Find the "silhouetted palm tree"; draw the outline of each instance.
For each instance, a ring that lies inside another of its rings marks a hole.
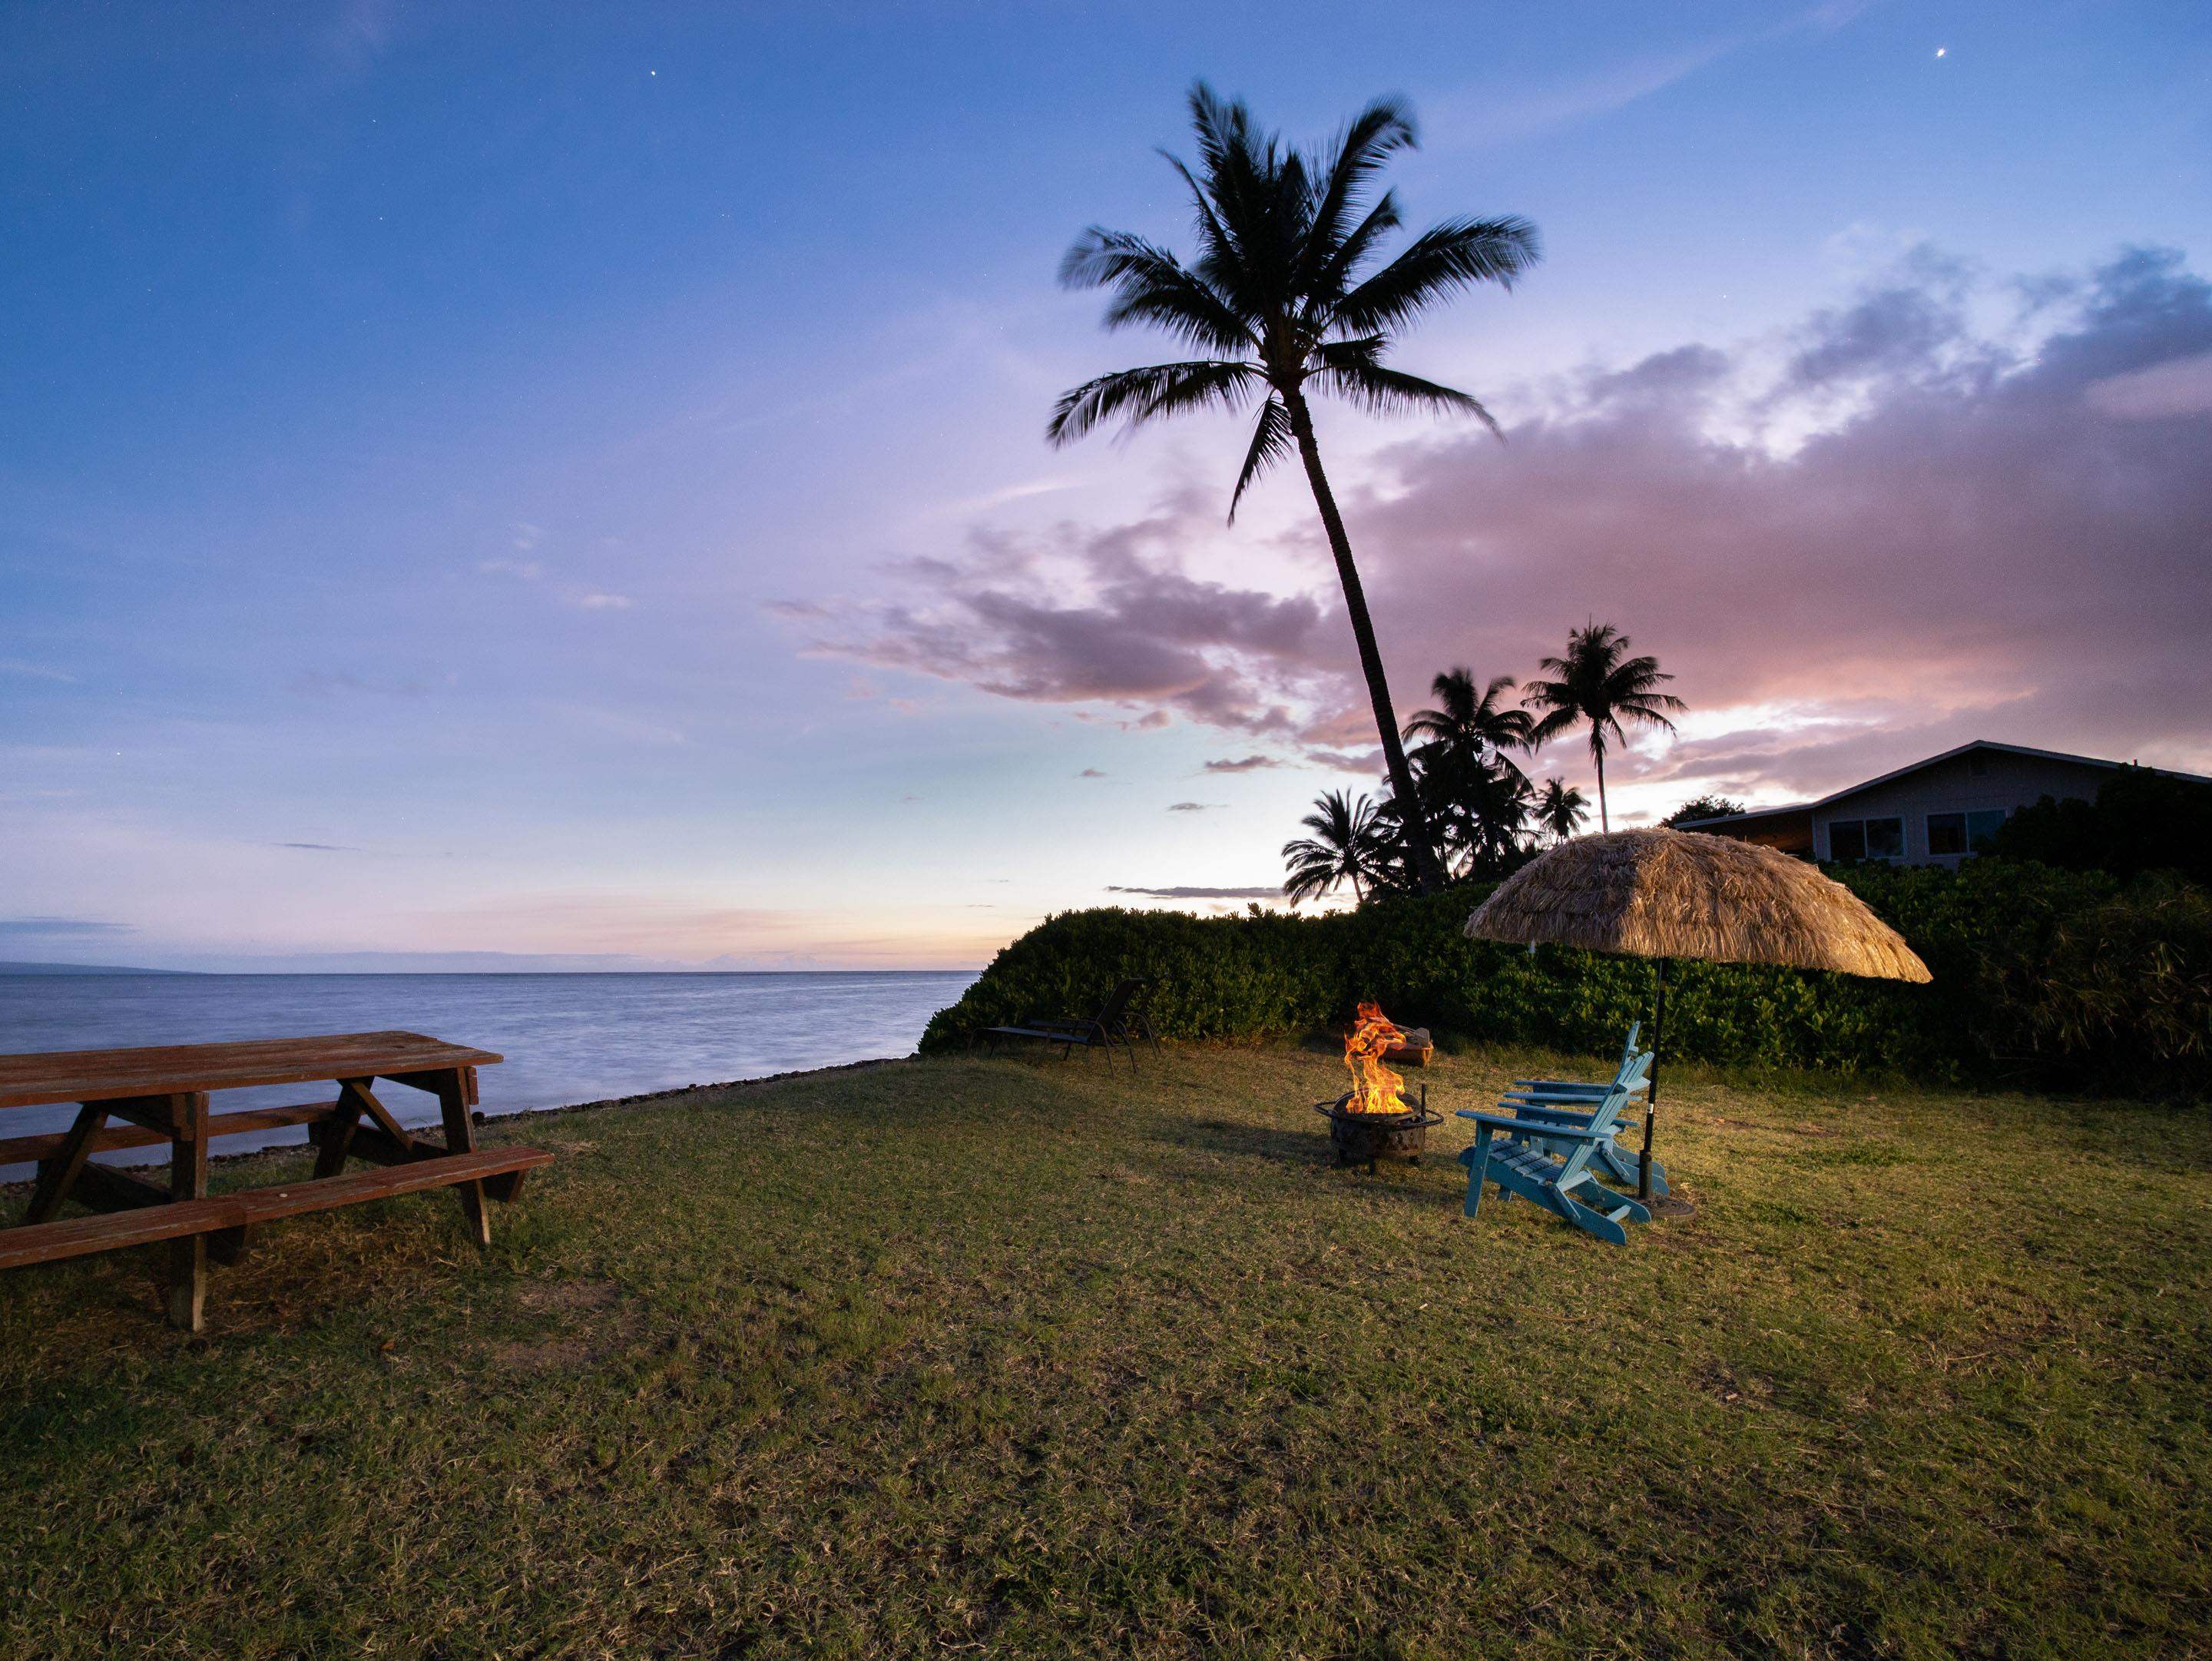
[[[1565,655],[1543,659],[1540,668],[1553,678],[1529,681],[1524,690],[1524,703],[1547,712],[1535,724],[1533,739],[1540,745],[1586,721],[1590,726],[1589,745],[1596,769],[1601,827],[1609,830],[1603,765],[1608,740],[1625,741],[1624,721],[1674,730],[1666,712],[1686,708],[1680,698],[1656,690],[1674,677],[1660,672],[1655,657],[1626,657],[1630,639],[1610,625],[1592,623],[1571,633]]]
[[[1529,811],[1528,782],[1517,770],[1497,764],[1486,752],[1432,742],[1418,747],[1411,755],[1425,812],[1440,834],[1453,879],[1501,873],[1520,853]]]
[[[1112,289],[1105,326],[1162,327],[1206,356],[1101,375],[1062,395],[1047,432],[1061,445],[1117,417],[1133,428],[1157,418],[1213,406],[1241,411],[1258,400],[1258,421],[1231,500],[1230,518],[1252,481],[1295,448],[1302,460],[1336,565],[1394,791],[1407,812],[1408,853],[1418,886],[1433,888],[1443,879],[1401,746],[1384,670],[1350,544],[1322,464],[1308,395],[1334,392],[1377,413],[1417,409],[1470,415],[1497,430],[1486,409],[1468,394],[1383,366],[1392,337],[1423,310],[1462,288],[1486,282],[1508,286],[1538,259],[1535,228],[1520,217],[1447,221],[1423,232],[1380,269],[1369,270],[1384,238],[1401,223],[1392,192],[1368,202],[1370,189],[1389,155],[1416,143],[1410,113],[1395,100],[1372,102],[1322,152],[1308,154],[1258,130],[1243,102],[1223,102],[1201,82],[1188,100],[1198,145],[1198,171],[1170,156],[1194,201],[1200,252],[1188,267],[1167,249],[1132,234],[1092,227],[1069,251],[1060,273],[1065,285]]]
[[[1502,695],[1514,689],[1516,682],[1512,677],[1495,677],[1478,696],[1470,669],[1456,667],[1436,675],[1431,686],[1438,707],[1418,711],[1402,729],[1405,738],[1422,738],[1451,753],[1492,763],[1518,775],[1522,773],[1507,751],[1529,747],[1535,722],[1528,709],[1501,704]]]
[[[1300,821],[1314,836],[1289,842],[1281,850],[1290,872],[1283,891],[1294,905],[1304,898],[1322,897],[1346,881],[1353,886],[1356,898],[1364,900],[1365,889],[1378,875],[1385,854],[1375,804],[1364,794],[1355,800],[1346,792],[1336,791],[1316,799],[1316,812]]]
[[[1587,800],[1578,789],[1555,777],[1547,780],[1535,797],[1533,812],[1538,824],[1558,843],[1572,837],[1587,818]]]

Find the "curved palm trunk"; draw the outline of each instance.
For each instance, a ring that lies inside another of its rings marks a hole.
[[[1395,796],[1399,804],[1416,891],[1426,893],[1443,888],[1444,880],[1403,748],[1373,627],[1344,526],[1321,461],[1309,408],[1302,396],[1293,392],[1285,398],[1292,428],[1337,567]]]
[[[1595,765],[1598,792],[1600,796],[1601,831],[1609,832],[1609,818],[1607,814],[1604,770],[1605,751],[1602,742],[1594,739],[1591,746]]]

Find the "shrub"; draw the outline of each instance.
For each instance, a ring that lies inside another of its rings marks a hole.
[[[1809,971],[1677,960],[1670,970],[1666,1046],[1671,1057],[1862,1073],[1890,1068],[1941,1081],[2042,1082],[2191,1090],[2212,1080],[2212,897],[2170,879],[2124,885],[2110,875],[1984,859],[1960,870],[1856,868],[1838,875],[1913,945],[1936,977],[1927,987]],[[1005,948],[962,1000],[932,1019],[924,1051],[957,1049],[981,1027],[1095,1008],[1115,979],[1139,975],[1154,982],[1151,1013],[1164,1037],[1238,1040],[1299,1035],[1345,1023],[1359,998],[1375,998],[1395,1019],[1455,1037],[1598,1052],[1614,1047],[1629,1021],[1649,1016],[1654,970],[1649,961],[1546,947],[1531,950],[1465,939],[1461,928],[1489,886],[1472,884],[1429,898],[1384,896],[1353,912],[1313,917],[1262,914],[1204,919],[1180,913],[1103,909],[1057,915]]]

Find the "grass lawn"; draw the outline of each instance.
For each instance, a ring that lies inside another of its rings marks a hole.
[[[449,1194],[292,1221],[215,1281],[205,1338],[161,1326],[153,1250],[0,1276],[0,1650],[9,1656],[676,1656],[776,1654],[2131,1656],[2212,1652],[2212,1114],[1672,1070],[1661,1153],[1698,1210],[1607,1248],[1521,1204],[1462,1218],[1458,1121],[1422,1169],[1334,1171],[1312,1101],[1342,1088],[1332,1056],[1289,1048],[1177,1050],[1133,1082],[1097,1063],[924,1061],[492,1128],[556,1149],[483,1256],[463,1245]],[[1507,1075],[1558,1058],[1476,1052],[1428,1074],[1437,1106],[1487,1105]],[[290,1154],[222,1167],[219,1186],[270,1181]]]

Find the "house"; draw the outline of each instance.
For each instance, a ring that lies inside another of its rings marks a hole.
[[[1880,859],[1903,864],[1935,864],[1954,868],[1978,849],[2010,813],[2045,796],[2095,800],[2100,787],[2123,766],[2118,762],[1978,739],[1809,802],[1679,824],[1677,828],[1741,839],[1821,861]],[[2152,769],[2164,777],[2211,782],[2197,776]]]

